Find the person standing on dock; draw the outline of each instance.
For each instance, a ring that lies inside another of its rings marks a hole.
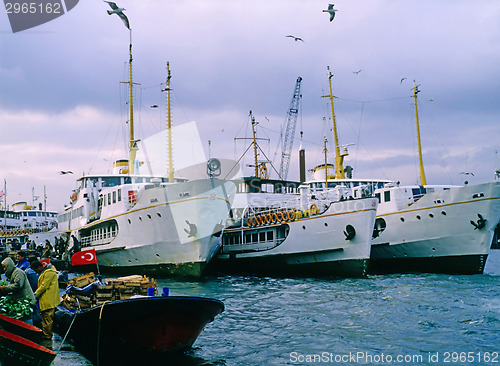
[[[43,338],[48,341],[52,341],[53,334],[52,330],[55,311],[55,308],[59,305],[60,301],[57,274],[55,267],[42,264],[40,261],[36,261],[31,264],[31,268],[37,273],[39,274],[38,287],[35,293],[36,298],[39,302],[41,314],[41,328],[43,332]]]

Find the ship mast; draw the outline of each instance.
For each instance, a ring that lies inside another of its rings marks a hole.
[[[417,103],[417,95],[420,91],[414,81],[414,88],[413,86],[414,96],[415,109],[416,121],[417,136],[418,146],[419,163],[420,171],[420,177],[421,185],[425,185],[427,184],[425,174],[423,162],[420,131],[419,122]]]
[[[333,97],[332,90],[332,84],[331,80],[333,76],[330,70],[329,65],[327,68],[329,76],[329,96],[331,107],[333,127],[335,148],[335,179],[345,179],[345,171],[343,165],[344,157],[349,154],[345,151],[342,155],[340,152],[340,148],[338,138],[338,134],[336,124],[334,109]]]
[[[259,173],[258,156],[257,145],[256,140],[256,136],[255,125],[257,124],[252,114],[252,111],[250,111],[250,114],[252,129],[253,140],[254,152],[255,173],[255,177],[259,177]]]
[[[324,154],[325,172],[325,189],[329,188],[328,187],[328,172],[327,155],[327,139],[325,135],[324,137]]]
[[[134,135],[134,130],[133,107],[133,85],[138,83],[133,83],[132,74],[132,63],[133,59],[132,54],[132,31],[130,28],[129,60],[129,81],[124,83],[130,84],[129,85],[129,132],[129,174],[134,174],[136,154],[138,149],[136,144],[137,140],[135,140]]]
[[[163,90],[167,92],[167,126],[168,132],[167,130],[168,136],[168,161],[169,183],[173,183],[174,181],[173,158],[172,157],[173,152],[172,143],[172,128],[171,105],[171,92],[170,83],[171,75],[169,67],[169,62],[167,62],[167,76],[166,89]]]

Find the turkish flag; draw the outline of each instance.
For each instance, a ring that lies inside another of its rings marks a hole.
[[[89,249],[91,250],[86,250],[75,253],[71,258],[71,262],[72,266],[80,265],[95,264],[97,263],[97,259],[95,249]]]

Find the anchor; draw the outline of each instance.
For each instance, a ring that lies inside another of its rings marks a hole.
[[[188,229],[184,229],[184,231],[188,234],[188,238],[195,236],[197,232],[197,228],[196,225],[191,223],[187,220],[184,221],[189,225],[189,231]]]
[[[356,233],[355,229],[352,225],[348,224],[346,227],[346,231],[343,232],[345,236],[345,240],[351,240],[355,237]]]
[[[474,230],[479,229],[483,229],[485,226],[487,220],[483,218],[481,214],[478,213],[479,220],[478,218],[477,223],[472,220],[469,222],[474,226]]]

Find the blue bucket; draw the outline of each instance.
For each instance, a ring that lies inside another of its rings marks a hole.
[[[163,287],[163,294],[161,295],[165,296],[169,296],[169,288],[167,287]]]

